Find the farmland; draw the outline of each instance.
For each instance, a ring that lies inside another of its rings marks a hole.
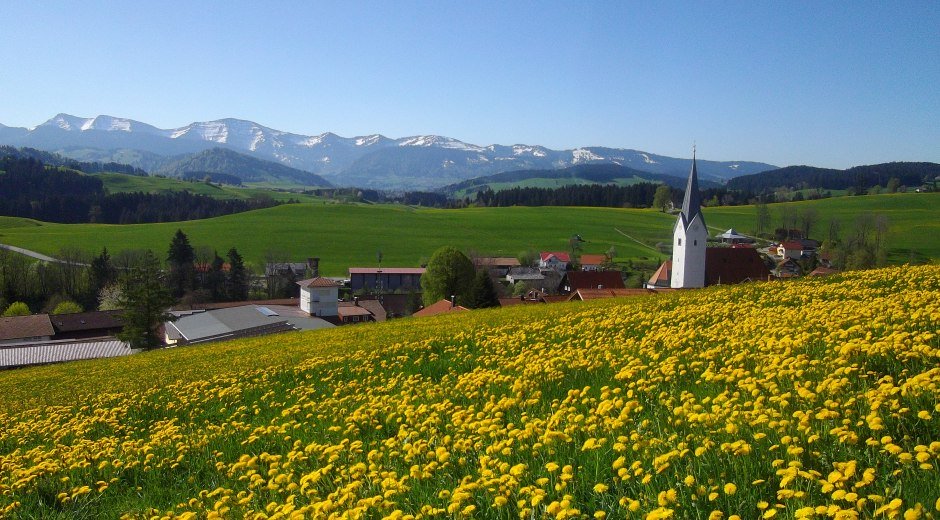
[[[103,173],[94,175],[101,179],[106,190],[110,193],[135,192],[152,193],[162,193],[186,191],[219,199],[246,199],[254,197],[269,197],[279,201],[286,201],[290,199],[299,200],[304,202],[319,201],[323,199],[307,195],[276,190],[213,184],[208,184],[204,182],[192,182],[176,179],[151,176],[136,176],[113,173]]]
[[[360,518],[935,518],[940,512],[940,267],[924,266],[865,271],[827,279],[729,286],[636,299],[508,308],[158,351],[122,358],[0,372],[0,510],[9,516],[53,518],[337,517]]]
[[[583,250],[598,253],[615,246],[619,260],[666,258],[654,245],[670,242],[675,217],[652,210],[631,209],[543,207],[473,208],[454,210],[425,209],[390,205],[359,205],[313,202],[279,207],[199,221],[138,225],[71,225],[40,223],[27,226],[23,220],[0,217],[0,243],[15,245],[53,255],[63,246],[79,247],[95,253],[105,246],[112,251],[130,248],[148,248],[162,253],[177,228],[183,229],[194,245],[206,245],[224,252],[234,245],[249,262],[260,263],[268,250],[285,252],[295,258],[321,256],[324,275],[342,275],[351,265],[376,265],[378,251],[382,252],[384,265],[416,265],[443,244],[488,254],[514,256],[522,250],[567,250],[571,235],[580,234],[587,242]],[[940,203],[940,193],[916,193],[841,198],[789,203],[798,210],[814,207],[820,218],[812,235],[825,238],[829,219],[839,219],[846,234],[859,213],[872,212],[885,215],[889,218],[888,259],[898,263],[909,261],[912,250],[926,258],[940,259],[940,222],[936,208]],[[746,233],[755,229],[756,213],[752,206],[705,208],[704,213],[713,233],[732,227]],[[776,226],[782,203],[769,206]]]

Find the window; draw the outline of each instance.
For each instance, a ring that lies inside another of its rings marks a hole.
[[[694,241],[693,245],[696,246],[697,246],[697,240],[694,240]]]
[[[680,237],[678,240],[678,245],[681,246],[682,244],[682,240]]]

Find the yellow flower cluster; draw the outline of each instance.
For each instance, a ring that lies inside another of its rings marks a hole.
[[[45,405],[0,412],[0,517],[253,518],[519,518],[712,518],[940,518],[940,267],[897,267],[792,283],[763,283],[668,294],[660,297],[524,307],[247,340],[101,361],[113,373],[136,369],[147,362],[166,371],[159,384],[101,384],[87,394],[53,398]],[[56,393],[52,383],[32,390],[37,396]]]

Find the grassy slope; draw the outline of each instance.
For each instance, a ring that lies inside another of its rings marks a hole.
[[[266,189],[249,187],[237,187],[225,185],[207,184],[203,182],[192,182],[175,179],[156,177],[146,177],[112,173],[96,174],[103,182],[106,189],[111,193],[128,192],[162,193],[182,191],[187,191],[220,199],[246,199],[256,196],[269,196],[276,200],[284,200],[292,199],[310,202],[320,200],[313,196]]]
[[[441,508],[436,517],[543,518],[570,507],[589,517],[600,510],[617,519],[673,510],[676,518],[707,518],[712,510],[758,519],[768,507],[786,519],[809,507],[855,510],[868,519],[881,507],[934,510],[940,487],[940,346],[935,325],[940,316],[940,272],[936,266],[853,273],[849,276],[790,283],[751,284],[645,298],[500,309],[164,350],[129,357],[0,372],[0,511],[19,500],[15,515],[48,518],[92,518],[192,512],[202,517],[212,510],[232,517],[303,509],[306,518],[362,508],[366,518]]]
[[[494,191],[498,191],[516,188],[548,188],[552,189],[572,185],[590,185],[599,184],[595,181],[576,177],[570,177],[568,178],[535,178],[512,182],[490,182],[459,190],[454,193],[454,197],[462,198],[475,193],[478,191],[487,187]],[[632,177],[630,178],[620,178],[610,184],[621,186],[627,186],[643,182],[656,182],[639,177]]]
[[[458,210],[413,209],[400,206],[364,206],[306,203],[200,221],[126,226],[45,224],[28,228],[6,228],[10,219],[0,217],[0,242],[53,254],[64,245],[79,246],[95,252],[106,246],[112,251],[128,248],[148,248],[163,253],[177,228],[183,229],[194,245],[209,245],[223,252],[235,246],[249,262],[260,262],[266,250],[286,251],[296,258],[320,256],[325,275],[342,275],[350,265],[375,265],[377,250],[383,251],[384,265],[415,265],[443,244],[485,253],[512,256],[528,248],[539,250],[565,250],[568,246],[568,238],[577,233],[589,242],[583,246],[586,252],[602,252],[615,245],[620,258],[661,258],[650,246],[660,242],[670,243],[674,217],[656,211],[598,208],[473,208]],[[891,260],[902,262],[908,259],[902,251],[910,248],[934,259],[940,258],[940,221],[936,207],[940,206],[940,193],[848,197],[792,203],[797,209],[814,207],[821,217],[813,235],[825,236],[830,217],[840,219],[844,233],[858,214],[869,210],[888,216],[890,224],[889,249],[893,250]],[[705,208],[706,220],[714,234],[732,226],[745,234],[755,228],[756,213],[752,206]],[[775,224],[778,219],[780,205],[770,205]],[[649,245],[643,246],[618,233],[617,229]]]

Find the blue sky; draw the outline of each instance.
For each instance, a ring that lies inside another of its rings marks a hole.
[[[246,2],[3,2],[0,11],[5,22],[1,32],[0,124],[32,127],[61,112],[87,117],[103,114],[134,119],[165,128],[227,117],[251,120],[276,129],[311,135],[330,131],[346,137],[378,133],[393,137],[436,133],[476,144],[538,144],[558,149],[588,146],[629,148],[687,158],[694,140],[701,158],[719,160],[757,160],[779,165],[802,164],[839,168],[897,160],[940,161],[940,1],[919,2],[732,2]]]

